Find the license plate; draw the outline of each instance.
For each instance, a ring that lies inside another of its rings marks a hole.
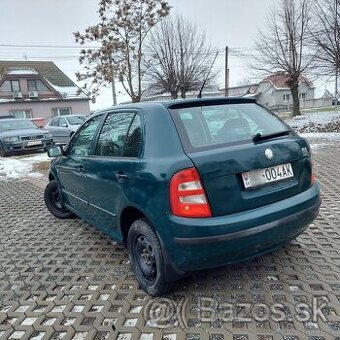
[[[38,141],[31,141],[27,142],[27,146],[34,146],[43,144],[44,143],[40,140]]]
[[[294,175],[291,163],[286,163],[288,164],[279,165],[272,167],[261,169],[253,170],[248,172],[242,173],[243,182],[246,189],[282,180],[293,177]]]

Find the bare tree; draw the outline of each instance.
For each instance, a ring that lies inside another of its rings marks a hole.
[[[85,71],[76,73],[78,80],[85,81],[84,89],[91,95],[93,100],[102,86],[106,86],[111,83],[114,75],[118,77],[124,88],[134,102],[140,101],[143,92],[142,81],[145,74],[144,64],[144,42],[152,27],[154,26],[169,13],[170,7],[166,1],[160,0],[99,0],[99,16],[100,22],[96,25],[88,27],[83,34],[79,32],[74,33],[76,41],[82,45],[89,43],[98,43],[98,48],[82,49],[79,60],[81,64],[85,65]]]
[[[314,4],[314,11],[315,21],[313,30],[311,31],[312,39],[316,52],[316,60],[318,68],[324,75],[335,75],[335,96],[338,97],[338,78],[340,67],[340,0],[316,0]]]
[[[208,77],[207,84],[211,83],[218,73],[212,72],[208,74],[215,58],[216,52],[210,47],[206,41],[205,34],[199,31],[197,26],[187,21],[182,17],[168,17],[151,31],[148,48],[148,52],[150,56],[148,74],[149,87],[152,94],[158,94],[169,93],[173,99],[180,97],[185,98],[188,91],[199,91],[206,77]]]
[[[290,89],[293,101],[293,115],[300,115],[299,91],[298,87],[302,74],[305,73],[312,67],[314,58],[310,52],[308,44],[309,40],[309,27],[311,23],[311,11],[310,0],[281,0],[279,5],[276,9],[272,11],[268,18],[268,26],[266,31],[261,31],[257,43],[256,41],[257,53],[252,64],[253,67],[265,73],[272,74],[279,72],[284,73],[287,78],[287,85]]]

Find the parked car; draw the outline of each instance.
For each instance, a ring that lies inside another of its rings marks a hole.
[[[320,203],[320,194],[313,170],[310,146],[306,140],[300,137],[275,115],[251,99],[222,98],[123,105],[99,113],[91,117],[74,135],[65,150],[60,146],[49,149],[49,155],[53,157],[48,184],[45,190],[45,202],[52,215],[61,218],[69,218],[76,215],[92,224],[127,246],[132,268],[141,287],[148,293],[154,296],[161,295],[173,287],[174,281],[195,271],[239,261],[270,252],[288,243],[302,233],[318,215]]]
[[[36,150],[43,149],[47,150],[47,148],[53,146],[53,141],[51,133],[46,130],[39,129],[34,123],[27,119],[15,118],[9,118],[5,119],[0,119],[0,156],[4,157],[10,154],[17,152],[29,150]]]
[[[45,129],[51,132],[55,143],[59,143],[64,144],[68,143],[71,137],[77,130],[86,119],[86,116],[82,115],[68,115],[64,116],[56,117],[51,120],[45,125]]]

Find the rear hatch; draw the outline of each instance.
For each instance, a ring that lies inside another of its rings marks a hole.
[[[176,104],[169,107],[179,133],[186,154],[191,159],[199,173],[208,199],[213,216],[219,216],[244,211],[272,203],[295,195],[311,187],[311,163],[310,150],[307,142],[302,138],[298,136],[284,123],[273,114],[253,101],[245,100],[227,100],[221,101],[201,101],[182,104]]]

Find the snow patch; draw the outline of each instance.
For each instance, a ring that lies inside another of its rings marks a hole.
[[[49,159],[46,153],[35,155],[26,156],[28,155],[8,158],[3,158],[5,157],[0,158],[0,181],[27,178],[40,178],[44,176],[44,175],[38,172],[33,172],[33,168],[34,164],[46,161],[50,160]]]
[[[313,151],[317,151],[318,149],[325,148],[334,147],[335,145],[339,145],[340,141],[340,133],[300,133],[299,135],[307,139]]]
[[[303,115],[292,118],[286,121],[286,122],[290,127],[298,132],[302,133],[309,132],[337,132],[339,128],[340,124],[340,112],[315,112],[311,113],[307,113]]]

